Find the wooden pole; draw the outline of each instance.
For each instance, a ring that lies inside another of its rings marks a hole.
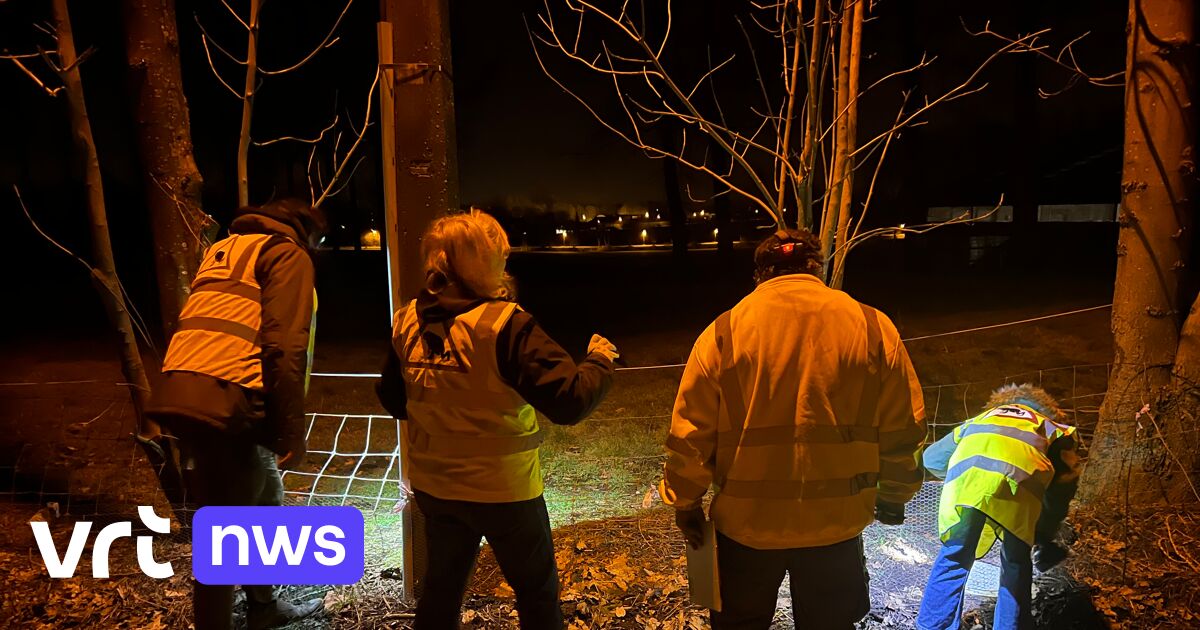
[[[396,144],[394,91],[395,93],[395,79],[393,49],[393,31],[391,22],[382,21],[377,24],[378,56],[381,69],[380,98],[381,143],[384,201],[384,241],[389,291],[389,322],[398,308],[403,305],[400,282],[401,274],[401,254],[398,236]]]
[[[394,68],[392,23],[385,21],[377,23],[378,55],[380,67],[380,110],[385,222],[384,243],[388,283],[389,323],[394,314],[404,303],[401,282],[402,274],[401,261],[403,257],[400,243],[397,204],[398,188],[396,166],[395,106],[394,97],[396,77]],[[410,504],[401,514],[401,542],[402,560],[401,598],[411,602],[416,600],[416,584],[424,569],[423,536],[423,522],[415,506]],[[399,472],[403,492],[407,492],[409,476],[407,426],[402,424],[399,434]]]
[[[384,164],[391,174],[385,176],[385,196],[388,177],[394,178],[394,220],[386,224],[390,273],[394,273],[390,289],[393,302],[397,307],[416,296],[424,285],[423,262],[420,257],[420,238],[430,221],[442,213],[458,209],[458,190],[448,0],[381,0],[382,21],[390,24],[379,31],[392,30],[392,60],[386,68],[391,69],[382,94],[390,94],[393,106],[380,113],[391,127],[395,143],[389,155],[385,144]],[[425,564],[424,521],[415,503],[410,501],[404,513],[402,524],[402,543],[404,547],[403,596],[409,599],[419,597]],[[407,487],[407,432],[401,431],[401,474]],[[381,64],[385,48],[380,44]]]
[[[423,265],[420,256],[420,238],[429,223],[439,215],[459,208],[448,0],[386,0],[386,18],[393,26],[393,52],[396,62],[394,116],[396,143],[397,203],[397,233],[387,235],[397,239],[399,253],[400,296],[404,301],[414,298],[424,285]]]

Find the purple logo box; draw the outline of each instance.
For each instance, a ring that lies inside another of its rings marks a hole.
[[[349,506],[288,506],[252,507],[208,506],[200,509],[194,514],[192,530],[192,565],[195,579],[205,585],[343,585],[356,583],[363,577],[365,557],[365,532],[363,515],[357,508]]]

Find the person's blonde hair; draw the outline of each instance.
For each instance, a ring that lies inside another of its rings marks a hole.
[[[1007,384],[993,391],[986,405],[984,410],[1008,405],[1019,404],[1026,405],[1052,420],[1059,418],[1062,412],[1056,400],[1043,389],[1028,383],[1022,384]]]
[[[442,291],[449,284],[456,284],[465,291],[483,298],[505,298],[511,295],[511,281],[505,270],[506,261],[511,249],[506,233],[493,217],[477,209],[448,215],[433,220],[423,237],[421,251],[426,273],[426,288],[435,293]]]

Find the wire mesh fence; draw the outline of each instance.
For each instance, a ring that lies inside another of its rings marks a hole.
[[[62,512],[84,516],[126,512],[132,506],[163,501],[143,452],[132,439],[134,416],[125,387],[118,383],[80,382],[0,385],[0,401],[11,424],[0,451],[0,498],[56,505]],[[286,499],[291,503],[310,505],[353,505],[370,514],[395,511],[404,499],[400,475],[400,421],[383,415],[314,413],[308,415],[309,456],[304,467],[283,473]],[[1040,385],[1058,399],[1086,442],[1092,435],[1112,365],[1098,363],[1044,368],[975,381],[927,385],[923,387],[930,441],[934,440],[981,410],[992,390],[1006,383],[1031,382]],[[603,415],[587,421],[595,425],[669,424],[669,407],[625,415]],[[657,465],[662,458],[654,454],[635,458],[601,457],[608,466],[638,468]],[[933,509],[918,498],[910,508],[913,514],[926,514]],[[679,365],[663,366],[677,372]]]

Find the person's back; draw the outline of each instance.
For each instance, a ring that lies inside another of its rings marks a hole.
[[[915,459],[925,435],[922,393],[895,326],[882,314],[825,285],[814,275],[820,271],[819,243],[805,231],[787,231],[767,238],[756,253],[758,288],[700,334],[680,385],[667,446],[669,454],[661,490],[665,502],[676,508],[681,528],[693,545],[703,516],[700,503],[710,484],[715,491],[710,513],[717,532],[722,589],[732,582],[736,597],[724,598],[727,609],[713,615],[714,628],[767,622],[774,609],[774,594],[785,571],[790,572],[797,614],[815,615],[815,627],[846,627],[866,613],[866,588],[859,535],[879,511],[881,520],[902,521],[903,506],[919,488],[923,477]],[[820,614],[807,609],[802,602],[822,606]]]
[[[440,217],[432,223],[421,240],[427,275],[426,290],[395,315],[391,348],[377,390],[382,405],[395,417],[404,420],[411,487],[425,521],[425,545],[429,560],[414,620],[417,630],[456,627],[463,597],[482,539],[486,538],[508,583],[513,587],[521,628],[551,630],[563,627],[552,534],[544,497],[538,450],[542,436],[535,409],[555,424],[574,425],[590,415],[609,389],[617,348],[597,334],[592,337],[586,358],[579,364],[515,303],[504,267],[510,250],[506,234],[494,218],[477,210]]]
[[[918,386],[909,387],[911,369],[895,328],[886,317],[808,274],[790,274],[764,282],[729,313],[731,363],[722,362],[721,393],[729,401],[736,400],[730,389],[735,383],[743,398],[738,411],[723,410],[730,426],[718,429],[715,484],[722,489],[714,499],[712,517],[724,533],[745,544],[761,548],[808,547],[834,543],[858,535],[873,519],[880,468],[881,438],[903,438],[906,448],[924,437],[924,429],[913,422],[923,414]],[[922,481],[911,450],[907,450],[908,469],[890,471],[881,499],[903,506]],[[884,419],[876,411],[881,408],[890,416]],[[884,392],[881,377],[886,377],[888,390]]]

